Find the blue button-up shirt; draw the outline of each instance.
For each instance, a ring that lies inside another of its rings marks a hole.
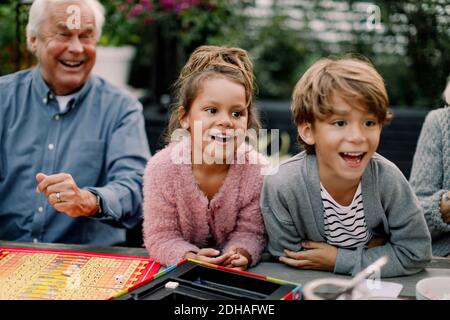
[[[54,95],[43,80],[39,67],[0,77],[0,240],[91,244],[96,245],[114,245],[125,241],[125,228],[133,227],[141,218],[142,186],[143,171],[150,156],[141,104],[133,97],[92,74],[89,79],[70,101],[66,110],[61,112]],[[40,172],[49,175],[63,172],[71,174],[78,186],[101,196],[103,215],[73,218],[54,210],[43,194],[36,192],[37,182],[35,176]]]

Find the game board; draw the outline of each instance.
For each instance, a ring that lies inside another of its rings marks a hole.
[[[142,257],[59,250],[48,250],[0,247],[0,299],[42,299],[67,300],[80,299],[99,300],[106,299],[153,276],[160,268],[160,264],[150,259]]]
[[[207,300],[274,300],[278,299],[287,300],[302,300],[302,285],[244,271],[222,267],[191,259],[184,259],[177,264],[173,265],[141,282],[118,293],[110,299],[127,300],[163,300],[170,301]]]

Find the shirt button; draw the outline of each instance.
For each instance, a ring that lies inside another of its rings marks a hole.
[[[54,148],[54,144],[49,144],[48,147],[49,150],[53,150]]]
[[[51,94],[49,95],[49,99],[53,99],[54,96]]]
[[[42,206],[38,208],[39,213],[40,212],[43,212],[43,207]]]
[[[59,120],[60,118],[60,116],[59,115],[55,115],[54,118],[55,120]]]
[[[43,100],[43,104],[44,102],[46,105],[47,101],[47,98],[44,98]]]
[[[33,241],[33,243],[38,243],[38,239],[36,238],[34,238]]]

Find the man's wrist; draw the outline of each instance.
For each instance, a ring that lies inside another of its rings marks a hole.
[[[91,214],[88,216],[95,217],[100,217],[103,215],[102,202],[101,197],[97,194],[89,190],[88,192],[89,192],[91,196],[90,199],[92,199],[91,202],[91,211],[90,209]]]
[[[101,198],[97,193],[96,198],[96,202],[97,210],[96,214],[103,214],[103,212],[101,204]]]

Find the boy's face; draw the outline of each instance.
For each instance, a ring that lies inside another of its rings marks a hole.
[[[314,145],[318,161],[320,178],[322,182],[333,180],[338,181],[346,180],[350,183],[359,181],[371,157],[378,147],[381,130],[381,125],[375,115],[367,112],[363,106],[357,105],[352,105],[338,96],[333,97],[333,115],[323,120],[315,120],[314,125],[307,123],[302,124],[298,126],[298,130],[303,140],[309,144]]]

